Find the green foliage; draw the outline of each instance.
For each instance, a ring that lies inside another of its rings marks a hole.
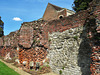
[[[3,36],[2,31],[3,33],[3,29],[0,27],[0,37],[2,37]],[[0,18],[0,26],[2,26],[4,25],[4,23],[1,19],[1,15]]]
[[[74,0],[73,5],[72,3],[73,7],[72,8],[77,12],[81,10],[85,10],[89,7],[89,3],[93,0]]]
[[[62,70],[60,70],[59,73],[61,75],[62,74]]]
[[[64,71],[65,66],[63,66],[62,68]]]
[[[35,69],[30,69],[30,71],[35,71]]]
[[[78,39],[78,36],[76,36],[72,37],[76,40]]]
[[[4,23],[1,19],[0,21],[0,25],[3,25]]]
[[[87,36],[90,37],[90,35]]]
[[[49,62],[46,63],[49,64]]]
[[[34,44],[36,41],[36,39],[33,39]]]
[[[43,66],[40,66],[39,70],[42,70]]]
[[[46,67],[49,67],[49,65],[46,65]]]
[[[40,66],[39,70],[42,70],[42,68],[47,67],[49,67],[49,65],[42,65],[44,66]]]
[[[100,37],[99,36],[95,36],[94,39],[99,40],[100,40]]]
[[[10,68],[2,62],[0,60],[0,75],[20,75],[12,69]]]
[[[0,32],[3,31],[3,30],[0,26]]]
[[[52,39],[47,40],[50,42],[51,40]]]
[[[98,17],[100,15],[96,14],[95,17]]]
[[[2,35],[4,34],[0,34],[0,37],[4,36]]]

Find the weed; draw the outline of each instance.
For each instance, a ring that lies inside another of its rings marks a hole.
[[[63,66],[62,68],[64,71],[65,66]]]
[[[49,67],[49,65],[46,65],[46,67]]]
[[[72,37],[76,40],[78,39],[78,36],[76,36]]]
[[[62,74],[62,70],[60,70],[59,73],[61,75]]]
[[[52,39],[47,40],[50,42],[51,40]]]
[[[39,70],[42,70],[43,66],[40,66]]]

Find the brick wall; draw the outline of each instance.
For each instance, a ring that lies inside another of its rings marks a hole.
[[[43,16],[43,20],[50,20],[57,19],[57,12],[56,11],[52,6],[48,5],[45,12]]]
[[[48,4],[42,19],[47,21],[56,20],[54,19],[59,19],[59,15],[60,17],[62,15],[64,18],[67,14],[66,9],[64,9],[51,4]],[[60,8],[60,10],[58,10],[54,8],[57,7],[59,9]]]
[[[93,12],[94,14],[92,15],[88,13],[91,13],[91,11],[88,11],[91,9],[81,11],[73,15],[71,15],[67,17],[65,17],[59,20],[53,20],[48,22],[46,21],[41,20],[29,22],[24,22],[19,30],[15,32],[9,34],[9,35],[1,37],[0,40],[0,46],[10,46],[12,49],[13,50],[9,49],[9,52],[11,52],[17,49],[14,49],[15,46],[15,48],[19,47],[20,48],[22,53],[21,53],[23,56],[24,57],[20,59],[20,62],[25,61],[21,59],[25,58],[29,60],[27,61],[29,61],[32,56],[31,56],[32,54],[30,53],[34,53],[34,49],[35,51],[38,47],[39,49],[38,53],[39,52],[41,52],[45,55],[42,55],[45,58],[41,59],[40,55],[41,56],[41,54],[39,54],[39,57],[34,57],[35,59],[39,59],[38,58],[42,61],[41,62],[46,58],[46,54],[48,53],[45,53],[48,48],[49,50],[49,43],[50,45],[49,40],[48,33],[51,34],[49,33],[58,32],[62,32],[66,30],[70,30],[69,29],[81,26],[85,26],[84,25],[86,22],[89,16],[90,17],[95,16],[96,18],[96,19],[100,20],[100,7],[98,4],[95,8],[95,11]],[[4,52],[4,48],[1,48],[0,53],[1,56],[5,56]],[[55,14],[55,11],[49,11],[52,12],[51,15]],[[99,25],[97,29],[99,32]],[[28,57],[27,56],[28,54],[30,57],[30,58]],[[48,17],[49,19],[50,14]],[[50,9],[52,9],[51,6]],[[20,55],[19,59],[21,57]],[[33,59],[31,60],[34,61]],[[60,13],[59,15],[61,15]],[[7,49],[9,48],[5,48]],[[29,50],[29,54],[28,52]],[[26,56],[24,56],[25,54]],[[5,51],[7,52],[6,50]]]

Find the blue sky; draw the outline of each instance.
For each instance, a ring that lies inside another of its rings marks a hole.
[[[2,17],[1,19],[3,20],[4,24],[4,35],[8,35],[10,32],[15,31],[19,29],[21,25],[21,23],[26,22],[28,22],[36,20],[40,18],[42,18],[43,15],[45,11],[46,7],[48,3],[48,2],[61,7],[63,8],[67,8],[72,10],[72,5],[74,1],[75,0],[0,0],[0,16]]]

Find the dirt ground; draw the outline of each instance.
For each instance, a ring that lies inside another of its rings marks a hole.
[[[59,75],[52,72],[44,74],[41,75]]]

